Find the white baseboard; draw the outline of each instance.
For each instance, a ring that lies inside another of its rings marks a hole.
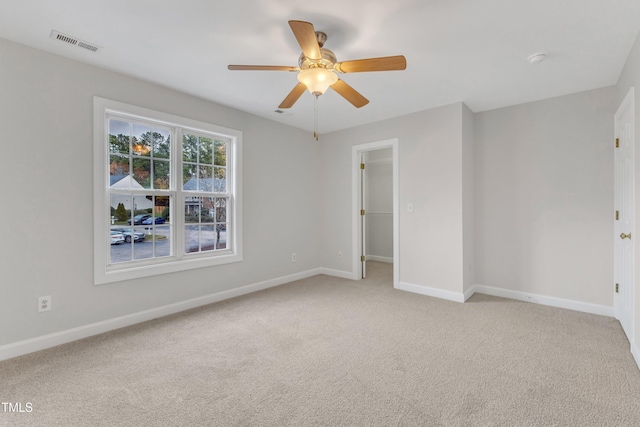
[[[476,284],[464,294],[469,294],[469,298],[475,292],[500,297],[529,302],[555,307],[611,317],[614,317],[614,308],[612,307],[589,303],[530,293]]]
[[[476,291],[476,285],[473,286],[465,292],[464,293],[464,302],[466,302]]]
[[[376,261],[385,263],[389,263],[393,264],[393,258],[391,257],[386,257],[374,255],[366,255],[367,262],[368,261]]]
[[[640,351],[637,345],[637,343],[633,342],[635,343],[631,343],[631,352],[639,369],[640,369]]]
[[[318,268],[264,281],[188,300],[98,322],[18,342],[0,346],[0,361],[34,352],[124,327],[213,303],[258,291],[320,274],[331,274],[324,269]]]
[[[354,278],[354,273],[345,271],[338,270],[327,268],[319,268],[317,274],[323,274],[336,277],[353,280]]]
[[[419,285],[402,282],[400,282],[397,289],[429,296],[443,299],[461,303],[465,301],[465,296],[463,293],[450,291]]]

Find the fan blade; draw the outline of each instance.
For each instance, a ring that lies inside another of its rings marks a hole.
[[[321,59],[320,47],[318,43],[313,25],[310,22],[290,20],[289,24],[301,48],[304,55],[311,60],[317,60]]]
[[[334,90],[357,108],[359,108],[369,103],[369,100],[368,100],[344,81],[340,79],[330,87]]]
[[[278,71],[284,71],[295,72],[301,70],[297,67],[285,66],[271,66],[249,65],[228,65],[228,70],[255,70]]]
[[[381,71],[402,70],[406,69],[406,60],[404,56],[400,55],[396,56],[373,58],[339,62],[335,64],[334,68],[339,72],[343,73],[360,72]]]
[[[299,98],[304,92],[307,89],[305,85],[299,82],[294,88],[281,103],[278,108],[289,108],[293,106],[293,105]]]

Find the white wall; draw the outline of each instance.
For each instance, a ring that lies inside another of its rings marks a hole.
[[[613,115],[615,111],[615,88],[609,87],[475,114],[475,138],[476,280],[478,284],[611,307],[613,303],[612,281],[613,267],[612,215],[613,207]]]
[[[635,223],[640,225],[640,34],[636,40],[621,74],[616,87],[616,108],[622,101],[626,95],[630,87],[635,87],[635,136],[636,140],[635,147],[635,163],[636,167],[635,176]],[[635,239],[635,283],[634,330],[633,347],[634,355],[639,366],[640,366],[640,243],[638,239]]]
[[[0,346],[226,290],[320,267],[322,262],[318,246],[320,216],[318,163],[300,160],[319,157],[319,146],[309,133],[218,105],[146,82],[32,49],[0,39],[0,81],[3,85],[0,100],[0,118],[2,125],[0,177],[3,204],[0,223],[1,248],[0,265]],[[100,286],[93,286],[92,99],[95,95],[243,131],[244,233],[244,262]],[[53,310],[37,314],[37,296],[52,295]],[[291,263],[291,252],[297,252],[297,263]],[[202,85],[214,85],[220,82],[206,81]]]
[[[392,151],[391,147],[367,152],[366,157],[365,179],[366,185],[365,191],[366,231],[366,255],[378,260],[391,261],[393,257],[393,177]]]
[[[461,295],[463,290],[462,275],[462,121],[463,103],[458,103],[321,136],[324,215],[323,232],[325,239],[323,249],[323,266],[333,269],[350,272],[352,259],[351,224],[351,187],[345,183],[351,183],[351,146],[360,144],[397,138],[399,142],[399,189],[400,259],[395,261],[395,268],[400,268],[400,282],[449,292]],[[407,203],[413,203],[414,210],[411,214],[406,210]],[[338,257],[339,250],[343,252],[343,257]]]

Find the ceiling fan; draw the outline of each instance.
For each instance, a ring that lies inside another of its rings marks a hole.
[[[338,73],[402,70],[406,69],[406,59],[402,55],[346,61],[338,62],[335,54],[330,50],[323,47],[328,35],[322,32],[316,32],[312,24],[304,21],[290,20],[289,24],[302,50],[296,66],[229,65],[228,70],[257,70],[299,72],[297,77],[299,82],[280,104],[279,108],[291,108],[307,88],[317,99],[321,95],[330,87],[356,107],[360,108],[369,102],[366,98],[338,77]],[[318,140],[317,127],[317,103],[314,136]]]

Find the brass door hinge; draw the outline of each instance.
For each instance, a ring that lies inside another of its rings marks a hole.
[[[615,147],[618,148],[619,148],[619,138],[616,138],[615,141]]]
[[[617,282],[615,285],[615,292],[618,293],[619,293],[619,285]]]
[[[365,262],[366,260],[366,258],[363,254],[361,257],[361,262]]]
[[[361,216],[364,216],[365,215],[365,211],[363,208],[360,212]]]
[[[365,164],[363,163],[360,164],[360,169],[364,170],[365,168]]]
[[[615,215],[615,220],[619,220],[619,211],[616,210]]]

